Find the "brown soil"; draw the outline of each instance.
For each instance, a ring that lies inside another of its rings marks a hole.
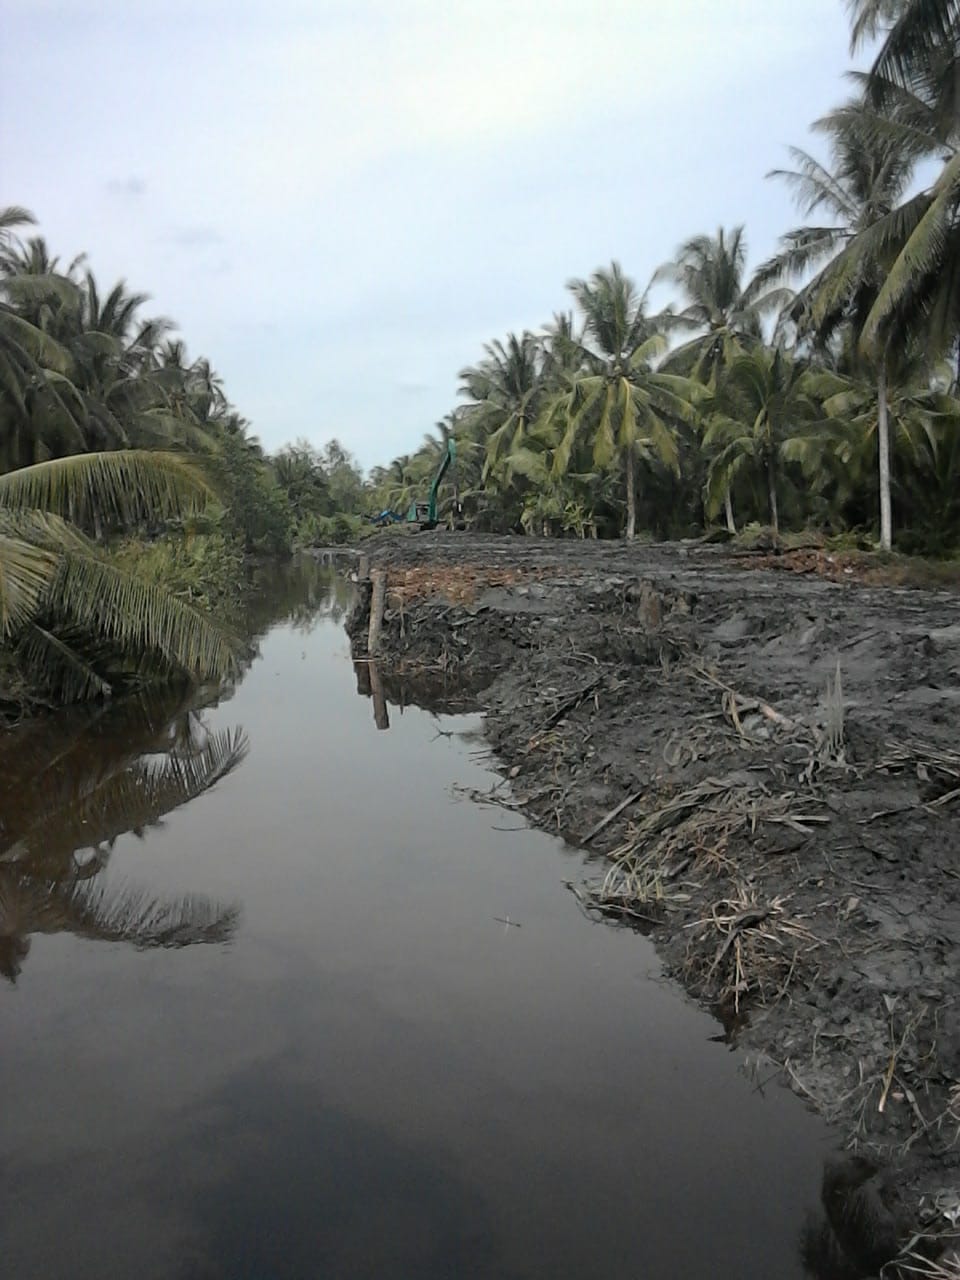
[[[754,569],[771,569],[818,576],[834,582],[868,585],[960,590],[960,560],[931,561],[893,554],[887,555],[858,551],[834,551],[825,547],[802,546],[769,550],[731,551],[731,559],[742,567]]]
[[[845,1144],[894,1167],[903,1222],[936,1235],[950,1232],[960,1184],[960,671],[960,598],[955,591],[865,585],[871,565],[825,564],[819,548],[769,558],[805,572],[770,572],[766,558],[700,545],[647,547],[438,534],[365,543],[373,565],[388,571],[388,591],[379,662],[395,697],[408,677],[434,676],[434,688],[483,690],[479,697],[503,780],[489,796],[586,850],[583,883],[570,885],[587,913],[651,933],[669,971],[720,1015],[731,1038],[836,1124]],[[358,656],[364,653],[370,592],[362,588],[349,626]]]

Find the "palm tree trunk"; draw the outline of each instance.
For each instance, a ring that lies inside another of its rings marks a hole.
[[[882,361],[878,378],[878,438],[880,505],[880,541],[882,550],[889,551],[892,547],[891,465],[890,458],[889,423],[886,371],[885,361]]]
[[[631,443],[626,450],[625,466],[626,474],[626,493],[627,515],[626,536],[627,540],[634,540],[636,531],[636,462],[634,448]]]
[[[730,488],[727,487],[724,498],[726,522],[726,526],[729,533],[736,534],[737,530],[735,522]]]
[[[778,506],[775,471],[772,453],[768,456],[767,467],[767,472],[771,526],[774,534],[779,534],[779,525]]]

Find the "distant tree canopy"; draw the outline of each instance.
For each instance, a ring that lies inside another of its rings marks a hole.
[[[20,207],[0,211],[0,655],[10,688],[21,679],[53,700],[94,695],[131,681],[222,673],[231,669],[231,644],[197,605],[207,588],[138,573],[136,559],[111,560],[112,539],[179,539],[190,553],[170,556],[178,573],[206,582],[213,565],[233,574],[245,554],[284,554],[297,544],[351,540],[385,507],[400,512],[425,495],[453,437],[458,445],[455,478],[466,521],[475,529],[608,537],[691,536],[721,521],[731,533],[750,524],[851,534],[887,548],[949,553],[960,545],[960,109],[960,10],[954,0],[849,0],[852,46],[877,41],[873,66],[852,76],[857,93],[813,124],[821,147],[789,150],[789,163],[769,176],[790,186],[800,214],[769,258],[750,272],[746,231],[739,226],[688,236],[650,278],[676,293],[660,310],[617,261],[567,283],[568,306],[539,329],[493,339],[459,375],[460,399],[416,448],[365,475],[338,438],[321,447],[301,439],[268,458],[207,359],[191,358],[168,320],[145,315],[146,298],[120,282],[105,291],[81,257],[63,265],[30,229],[32,216]]]
[[[744,227],[693,236],[653,276],[677,289],[677,301],[653,314],[647,296],[616,261],[567,286],[574,306],[534,333],[508,334],[487,344],[478,362],[460,371],[461,400],[419,449],[371,472],[374,505],[399,505],[427,485],[446,434],[457,437],[461,496],[475,528],[581,534],[673,536],[694,533],[720,517],[732,532],[743,522],[857,532],[887,547],[943,551],[960,543],[960,408],[957,382],[960,324],[960,116],[956,99],[960,53],[960,9],[953,0],[850,0],[852,46],[874,38],[880,49],[869,72],[856,74],[857,94],[813,125],[825,144],[821,156],[791,147],[789,165],[770,176],[789,185],[805,222],[785,233],[775,254],[748,276]]]

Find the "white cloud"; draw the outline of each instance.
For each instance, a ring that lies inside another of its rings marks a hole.
[[[762,180],[789,142],[803,142],[807,123],[845,93],[839,78],[847,56],[845,14],[838,0],[530,0],[170,0],[162,9],[116,0],[8,0],[0,79],[10,100],[30,97],[30,113],[0,113],[0,155],[8,200],[34,207],[57,253],[89,249],[95,272],[155,292],[155,311],[177,317],[192,349],[209,354],[262,437],[271,445],[331,422],[367,462],[410,448],[454,400],[457,368],[478,356],[480,342],[512,326],[534,326],[565,305],[564,281],[616,256],[643,282],[684,235],[745,219],[755,252],[766,253],[790,216],[787,194]],[[422,395],[397,392],[403,381],[426,385]],[[56,95],[33,95],[36,84],[57,84]]]
[[[631,117],[647,115],[652,128],[667,127],[670,116],[696,100],[715,110],[738,80],[787,52],[795,65],[811,42],[818,11],[836,10],[836,0],[816,0],[803,6],[752,0],[720,6],[701,0],[548,4],[516,2],[450,4],[415,2],[367,5],[364,26],[311,26],[292,42],[286,32],[257,50],[256,79],[271,92],[251,96],[245,104],[243,130],[236,136],[234,159],[248,190],[267,183],[299,207],[388,157],[454,154],[466,170],[477,155],[589,120],[612,135]]]

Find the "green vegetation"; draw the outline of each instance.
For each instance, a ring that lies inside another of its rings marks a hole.
[[[40,237],[17,237],[33,221],[26,209],[0,210],[0,670],[6,707],[78,701],[157,683],[222,679],[236,670],[237,650],[229,625],[239,615],[248,563],[252,557],[288,555],[298,541],[347,540],[360,532],[364,479],[350,455],[334,440],[321,452],[299,443],[270,460],[226,396],[220,379],[206,359],[191,360],[168,320],[142,318],[145,295],[130,292],[122,281],[104,294],[81,256],[63,269]]]
[[[119,284],[104,297],[80,259],[63,272],[38,237],[22,243],[12,232],[32,219],[23,209],[0,212],[0,663],[6,704],[74,702],[156,682],[225,678],[236,670],[237,650],[225,627],[215,622],[205,607],[218,592],[186,590],[172,567],[159,571],[164,556],[154,549],[175,538],[200,540],[191,554],[202,559],[204,538],[211,539],[207,557],[220,540],[231,496],[222,468],[223,444],[244,437],[244,425],[229,407],[207,362],[185,363],[183,345],[170,339],[168,322],[136,318],[144,300]],[[131,555],[132,538],[141,542],[144,557]],[[126,554],[113,552],[118,540],[127,539]],[[248,470],[260,466],[251,447]]]
[[[303,439],[281,450],[272,460],[274,475],[288,505],[292,539],[299,545],[342,543],[354,540],[365,529],[362,515],[368,502],[362,474],[354,459],[335,438],[320,451]]]
[[[793,147],[789,166],[769,176],[789,184],[805,222],[785,234],[775,255],[748,278],[746,237],[742,226],[688,239],[652,279],[678,289],[678,300],[656,313],[618,262],[568,284],[575,311],[555,316],[540,332],[513,334],[487,344],[479,361],[461,372],[461,401],[417,451],[371,473],[372,509],[403,506],[427,486],[449,433],[458,441],[460,495],[470,524],[479,529],[660,537],[697,534],[722,515],[730,533],[744,523],[870,536],[881,548],[944,553],[960,544],[960,288],[960,127],[955,98],[960,68],[960,12],[954,0],[849,0],[854,50],[866,40],[879,41],[874,66],[853,76],[859,94],[814,124],[826,150],[822,158]]]
[[[960,541],[960,138],[954,88],[960,81],[960,13],[954,0],[850,0],[853,47],[876,40],[875,64],[854,77],[858,95],[815,123],[826,155],[791,149],[789,166],[770,176],[789,184],[805,222],[785,234],[776,253],[749,277],[743,227],[688,238],[652,279],[677,289],[676,301],[657,312],[617,262],[567,284],[573,306],[542,329],[492,341],[460,377],[461,400],[416,451],[364,476],[338,440],[320,450],[301,440],[268,459],[206,359],[190,359],[168,320],[142,316],[146,298],[120,282],[104,293],[82,257],[62,267],[40,237],[20,238],[33,219],[23,208],[0,209],[0,666],[7,703],[75,701],[157,681],[222,678],[235,668],[235,649],[227,634],[251,557],[287,555],[297,545],[351,541],[372,529],[367,517],[423,498],[452,437],[458,446],[457,484],[465,518],[472,528],[590,536],[680,536],[701,534],[722,518],[728,532],[763,524],[779,531],[811,530],[908,552],[953,553]]]
[[[231,642],[204,612],[119,563],[82,528],[85,524],[182,517],[202,505],[210,490],[199,472],[177,454],[133,450],[86,454],[36,464],[0,475],[0,640],[8,685],[43,693],[57,702],[110,694],[117,685],[186,677],[220,679],[234,672],[236,657]]]

